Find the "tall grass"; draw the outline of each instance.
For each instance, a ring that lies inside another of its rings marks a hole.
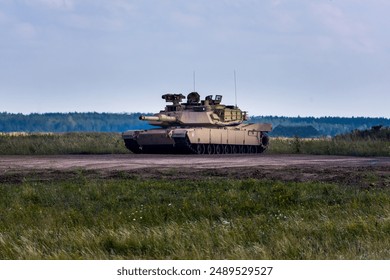
[[[129,153],[119,133],[66,133],[62,134],[24,134],[18,135],[0,134],[0,155],[31,155],[70,154],[116,154]],[[361,156],[390,156],[390,141],[377,139],[350,139],[334,138],[330,139],[326,138],[306,139],[294,137],[296,138],[271,138],[270,142],[270,146],[266,153],[275,154],[294,154],[340,155]]]
[[[46,182],[41,182],[31,177],[18,184],[4,183],[0,184],[0,259],[386,259],[390,258],[390,189],[361,189],[334,184],[316,183],[284,183],[250,179],[244,180],[209,179],[199,180],[142,180],[135,178],[97,179],[88,181],[80,170],[79,178]]]
[[[302,154],[325,155],[334,155],[357,156],[390,156],[390,141],[386,140],[370,139],[372,140],[354,139],[324,138],[306,139],[294,137],[296,138],[272,138],[270,142],[270,147],[266,152],[273,154]]]
[[[63,133],[23,134],[6,134],[0,135],[0,155],[37,155],[66,154],[101,154],[124,153],[128,153],[128,150],[126,149],[119,133],[97,133],[93,132],[87,133],[78,133]]]

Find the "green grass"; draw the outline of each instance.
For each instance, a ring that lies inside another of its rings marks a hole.
[[[390,189],[361,189],[356,187],[314,182],[302,183],[265,181],[250,179],[245,180],[221,179],[187,180],[148,180],[120,177],[112,179],[87,179],[81,170],[78,177],[71,179],[43,182],[29,176],[20,183],[0,183],[0,259],[390,259]]]
[[[390,156],[390,141],[386,140],[377,140],[373,139],[369,140],[359,139],[341,139],[335,138],[331,139],[325,138],[313,139],[291,138],[271,138],[270,146],[266,153],[277,154],[302,154],[325,155],[334,155],[357,156]]]
[[[119,133],[65,133],[63,134],[31,134],[15,136],[4,134],[0,136],[0,155],[44,155],[67,154],[118,154],[129,153]],[[307,154],[330,155],[369,156],[390,156],[390,143],[388,140],[374,139],[365,139],[339,138],[329,139],[325,138],[315,139],[287,138],[271,138],[270,142],[270,146],[266,153],[275,154]]]
[[[81,133],[75,132],[73,133],[57,133],[17,135],[16,136],[8,134],[0,135],[0,155],[43,155],[66,154],[108,154],[127,153],[129,152],[125,147],[120,133],[95,133],[97,132]]]

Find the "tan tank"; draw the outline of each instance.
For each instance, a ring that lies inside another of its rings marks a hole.
[[[200,95],[196,92],[192,92],[188,94],[186,103],[181,101],[186,98],[181,94],[166,94],[161,97],[172,104],[166,106],[164,110],[152,116],[139,116],[140,120],[148,121],[150,125],[157,126],[160,128],[145,130],[131,130],[127,131],[122,134],[126,147],[134,153],[184,153],[209,154],[260,153],[267,149],[269,142],[268,132],[272,130],[271,124],[265,123],[248,123],[246,112],[241,111],[237,106],[229,106],[221,104],[222,99],[222,95],[208,96],[204,100],[200,100]]]

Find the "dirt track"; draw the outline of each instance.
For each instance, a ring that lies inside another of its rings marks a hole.
[[[47,180],[72,177],[82,172],[88,176],[108,178],[120,176],[146,178],[163,178],[194,179],[206,177],[245,178],[253,178],[288,181],[314,181],[339,182],[351,185],[366,186],[367,181],[376,186],[385,187],[390,186],[390,158],[329,156],[293,155],[232,155],[210,156],[176,155],[140,155],[128,154],[126,155],[77,155],[55,156],[0,156],[0,182],[19,181],[27,174],[34,174],[38,179]]]
[[[47,169],[66,170],[78,169],[95,170],[130,170],[148,168],[152,169],[181,168],[212,169],[218,169],[230,167],[295,167],[299,166],[304,167],[358,167],[381,166],[390,168],[390,158],[376,158],[354,157],[332,156],[290,155],[238,155],[204,156],[182,155],[139,155],[130,154],[126,155],[87,155],[31,156],[0,156],[0,172],[7,170],[43,170]]]

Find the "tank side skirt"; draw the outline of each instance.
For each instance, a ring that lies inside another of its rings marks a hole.
[[[176,148],[185,153],[202,154],[218,154],[226,153],[230,154],[235,153],[261,153],[268,147],[269,139],[266,132],[258,131],[252,131],[253,135],[249,135],[249,131],[245,131],[245,133],[241,130],[217,129],[199,128],[187,130],[185,137],[178,137],[174,138]],[[246,137],[255,137],[256,141],[251,141]],[[228,138],[234,139],[233,144],[229,144]],[[211,133],[222,132],[218,135],[213,137]],[[205,141],[201,141],[201,139],[208,139]],[[241,138],[237,136],[242,134]],[[200,131],[200,134],[196,133]],[[253,144],[247,144],[251,142]],[[219,141],[215,139],[220,139]]]
[[[192,128],[194,129],[183,129],[171,138],[174,143],[173,145],[161,144],[140,145],[137,139],[124,139],[125,145],[131,152],[136,153],[177,154],[229,154],[244,153],[251,154],[264,152],[267,148],[269,144],[269,138],[266,132],[260,131],[234,130],[226,129]],[[254,141],[250,138],[254,137],[258,140]],[[201,141],[201,139],[206,139],[206,141]]]

